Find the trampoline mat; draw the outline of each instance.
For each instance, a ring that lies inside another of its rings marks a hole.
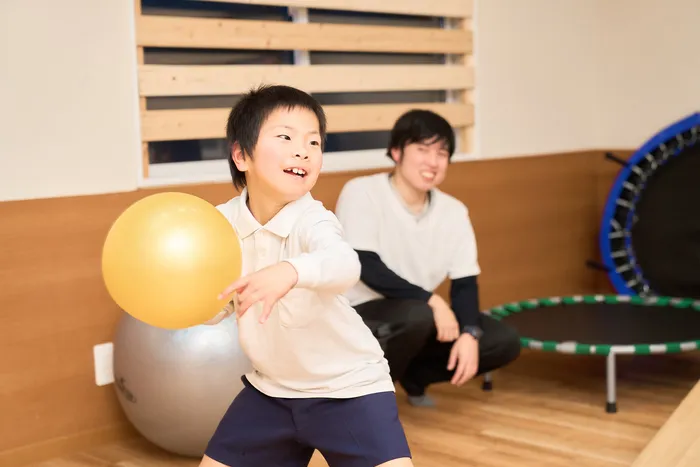
[[[636,261],[655,294],[666,296],[700,298],[700,217],[697,210],[700,205],[700,143],[692,147],[683,149],[679,155],[668,160],[662,170],[658,170],[648,179],[637,203],[636,213],[631,231],[631,241]]]
[[[584,344],[599,345],[623,345],[656,344],[692,341],[700,339],[700,312],[690,308],[679,308],[671,306],[642,306],[628,303],[610,304],[581,303],[583,304],[564,304],[541,307],[510,314],[501,320],[514,327],[522,337],[543,341],[565,342],[570,341]]]

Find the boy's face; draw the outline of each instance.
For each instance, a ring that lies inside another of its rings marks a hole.
[[[241,158],[240,151],[234,151],[233,157],[238,169],[245,172],[248,189],[262,190],[267,196],[280,202],[287,203],[300,198],[312,189],[318,178],[322,164],[321,140],[318,120],[312,111],[301,108],[286,109],[282,107],[272,112],[261,127],[258,139],[252,157]]]
[[[429,191],[444,181],[449,161],[449,152],[444,141],[433,141],[429,140],[408,144],[404,148],[402,152],[399,148],[392,149],[391,153],[396,165],[396,172],[416,190],[425,192]]]

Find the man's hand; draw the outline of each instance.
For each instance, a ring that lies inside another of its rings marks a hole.
[[[253,304],[259,302],[263,302],[263,309],[259,322],[264,323],[269,316],[275,303],[295,286],[298,280],[297,270],[289,263],[284,261],[267,267],[241,278],[226,288],[220,295],[220,299],[236,292],[238,308],[237,313],[240,318]]]
[[[456,340],[459,336],[459,325],[454,313],[448,304],[437,294],[433,294],[428,301],[428,305],[432,308],[436,327],[437,329],[437,340],[443,342],[450,342]]]
[[[455,370],[452,378],[451,383],[455,385],[460,386],[470,380],[477,373],[479,362],[479,350],[478,341],[472,336],[468,334],[462,334],[453,345],[450,355],[447,368],[450,371]]]

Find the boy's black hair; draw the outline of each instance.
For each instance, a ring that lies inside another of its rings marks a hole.
[[[405,113],[396,121],[390,134],[390,138],[387,150],[387,156],[392,159],[391,150],[397,148],[403,150],[405,146],[412,143],[423,142],[433,143],[441,140],[445,145],[448,151],[450,160],[455,150],[455,137],[453,128],[446,119],[432,111],[420,109],[414,109]]]
[[[279,85],[264,85],[248,92],[236,103],[230,112],[227,122],[226,135],[228,150],[228,160],[233,183],[236,188],[240,190],[246,186],[245,173],[239,171],[232,159],[233,145],[237,142],[240,146],[245,157],[252,157],[253,151],[257,143],[261,127],[272,112],[280,108],[292,109],[297,108],[307,109],[313,112],[318,119],[322,151],[325,145],[327,123],[325,113],[321,105],[311,96],[305,92],[289,86]]]

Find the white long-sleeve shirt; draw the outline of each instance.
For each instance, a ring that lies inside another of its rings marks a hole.
[[[241,274],[245,275],[282,261],[291,263],[298,272],[298,283],[274,307],[269,319],[262,325],[259,320],[263,304],[255,304],[238,320],[240,345],[252,362],[254,371],[246,375],[252,385],[269,396],[294,398],[315,397],[348,398],[379,392],[395,391],[387,361],[375,337],[342,294],[359,281],[360,264],[356,253],[344,239],[342,228],[335,215],[309,194],[287,205],[265,225],[261,226],[246,206],[247,189],[241,195],[217,207],[231,223],[240,239],[243,257]]]

